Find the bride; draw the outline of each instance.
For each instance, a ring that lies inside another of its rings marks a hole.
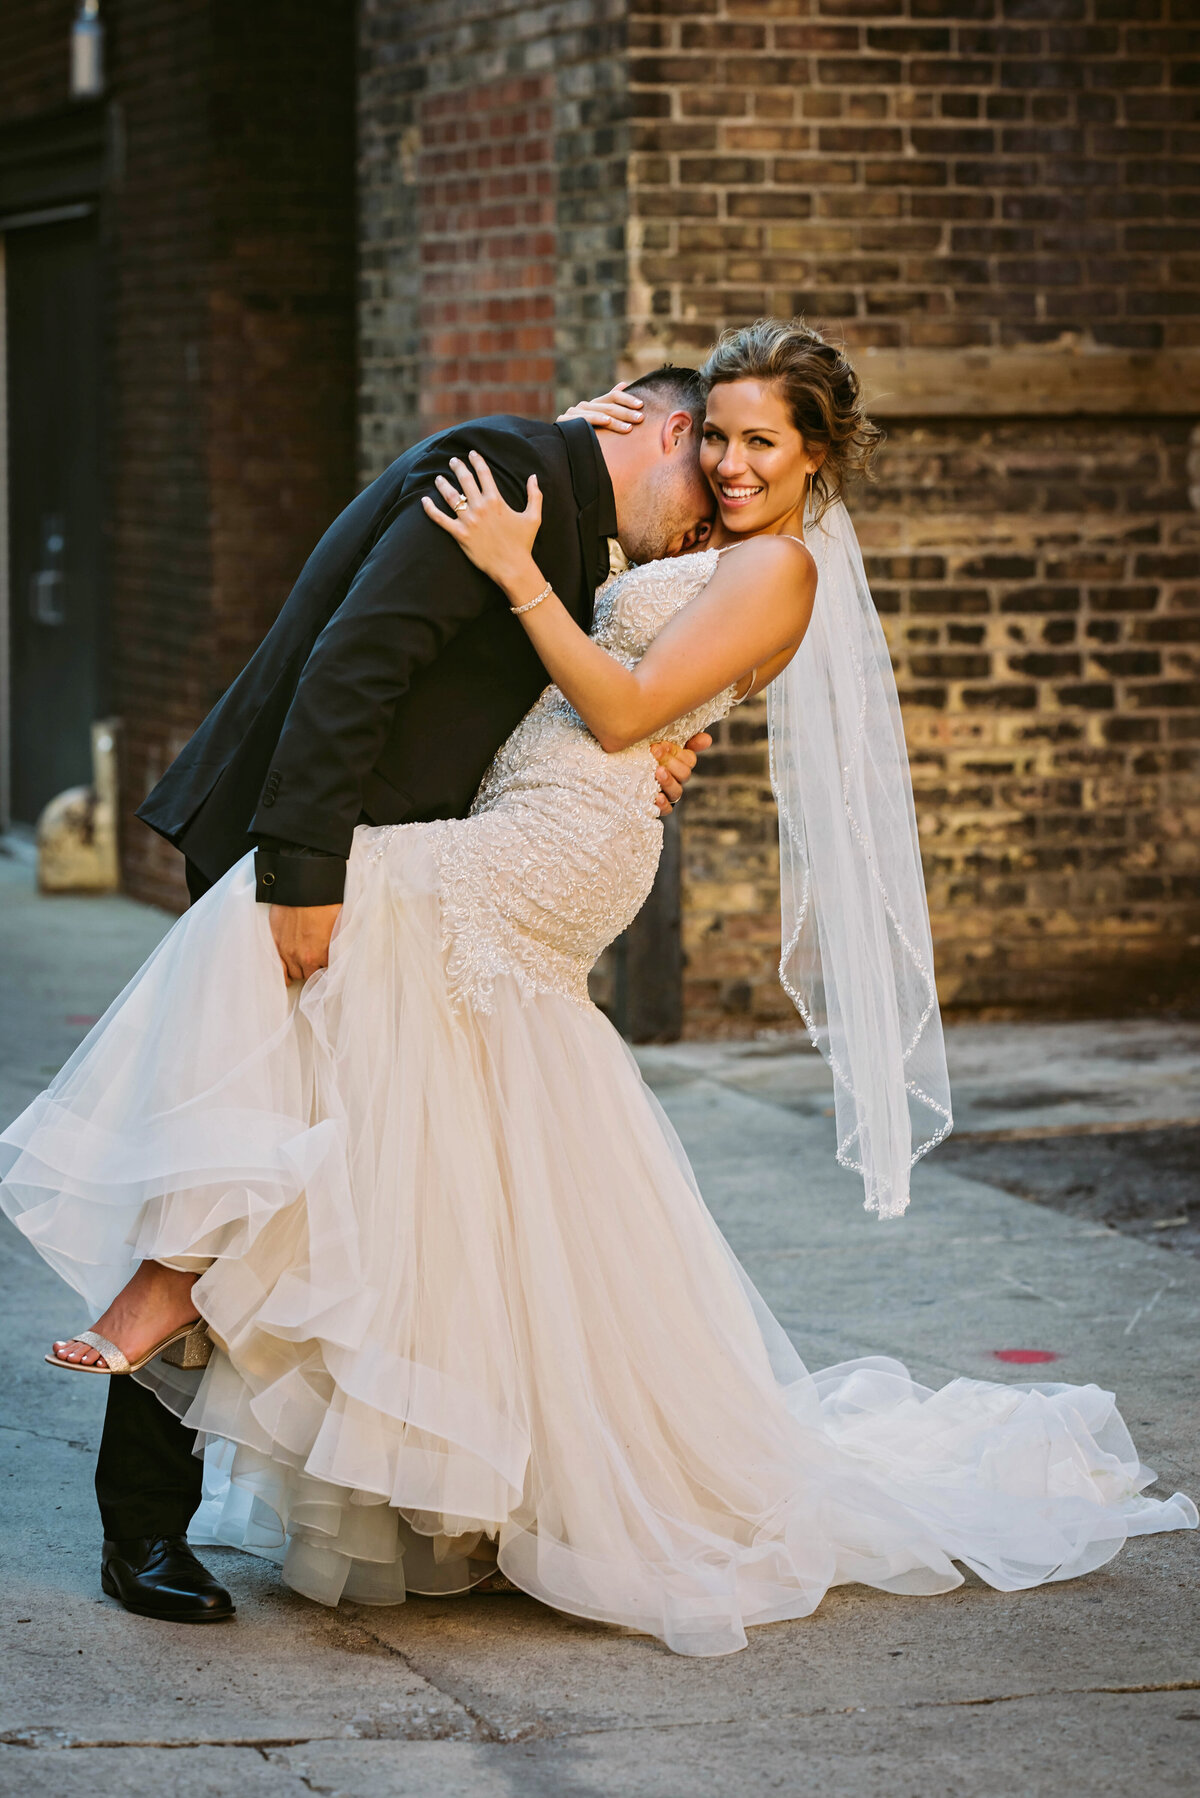
[[[0,1200],[34,1246],[98,1310],[99,1326],[46,1358],[80,1371],[135,1373],[196,1430],[208,1464],[201,1534],[280,1559],[286,1583],[321,1603],[467,1590],[496,1572],[559,1610],[650,1632],[681,1653],[712,1656],[743,1647],[747,1625],[810,1615],[830,1586],[850,1580],[909,1595],[949,1591],[966,1567],[1009,1590],[1091,1571],[1134,1534],[1196,1525],[1189,1499],[1155,1500],[1111,1396],[1092,1386],[1000,1386],[961,1378],[932,1393],[886,1357],[808,1373],[706,1212],[683,1152],[623,1042],[587,998],[588,969],[646,899],[662,845],[650,738],[686,740],[768,685],[772,774],[780,811],[783,980],[834,1071],[840,1160],[862,1172],[868,1207],[886,1218],[904,1211],[912,1162],[950,1129],[949,1099],[908,773],[890,665],[841,493],[876,441],[846,358],[802,325],[768,321],[725,335],[702,371],[709,390],[701,462],[720,508],[717,535],[701,553],[630,569],[602,589],[589,639],[546,584],[535,557],[542,498],[532,481],[522,513],[504,503],[482,458],[458,464],[426,510],[507,596],[553,680],[494,760],[467,819],[357,829],[329,967],[299,987],[284,984],[248,856],[185,913],[49,1088],[0,1138]]]

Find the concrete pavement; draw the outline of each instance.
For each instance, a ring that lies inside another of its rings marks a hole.
[[[230,1551],[205,1551],[238,1599],[238,1623],[199,1631],[130,1618],[99,1594],[91,1472],[104,1395],[102,1382],[58,1376],[40,1363],[45,1342],[82,1322],[76,1301],[7,1225],[0,1232],[2,1366],[0,1558],[7,1590],[0,1620],[0,1793],[287,1797],[308,1793],[397,1798],[697,1798],[818,1793],[833,1798],[938,1798],[1194,1791],[1200,1736],[1195,1534],[1145,1539],[1088,1579],[1011,1596],[969,1583],[942,1599],[901,1599],[851,1588],[834,1591],[813,1620],[755,1630],[744,1654],[713,1661],[683,1661],[650,1640],[559,1616],[522,1597],[413,1601],[401,1608],[321,1610],[281,1588],[273,1567]],[[1200,1025],[966,1026],[950,1036],[962,1138],[979,1137],[967,1166],[936,1155],[920,1168],[908,1218],[882,1226],[862,1214],[859,1183],[833,1166],[828,1084],[818,1059],[792,1042],[675,1046],[642,1052],[644,1067],[692,1155],[717,1219],[811,1366],[871,1351],[899,1355],[929,1384],[955,1376],[1058,1378],[1114,1385],[1141,1452],[1170,1488],[1200,1493],[1195,1376],[1200,1260],[1147,1239],[1003,1191],[988,1176],[988,1143],[1057,1142],[1063,1160],[1118,1122],[1131,1143],[1148,1124],[1176,1132],[1200,1121]],[[0,854],[0,1112],[7,1120],[37,1091],[170,922],[123,899],[38,899],[26,864]],[[995,1358],[1007,1350],[1037,1350],[1058,1358],[1030,1369]]]

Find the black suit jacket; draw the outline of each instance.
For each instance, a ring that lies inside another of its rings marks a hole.
[[[262,645],[137,812],[215,881],[261,837],[322,852],[334,862],[283,853],[270,862],[274,881],[258,894],[291,905],[338,899],[356,823],[385,824],[464,815],[494,753],[547,683],[548,676],[502,592],[469,562],[456,543],[427,518],[419,502],[452,457],[476,448],[485,456],[508,502],[523,508],[527,476],[536,472],[544,497],[543,522],[533,549],[538,565],[581,625],[590,628],[594,590],[607,574],[606,538],[617,530],[611,485],[593,430],[581,421],[552,425],[499,415],[443,431],[410,449],[349,505],[320,540]]]

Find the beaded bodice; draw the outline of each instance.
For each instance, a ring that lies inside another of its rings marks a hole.
[[[712,549],[688,556],[661,560],[630,571],[607,584],[596,596],[592,638],[628,667],[637,663],[669,620],[709,582],[718,565],[719,551]],[[725,714],[733,703],[736,687],[731,688],[656,733],[655,739],[683,742]]]
[[[662,842],[654,758],[646,741],[612,754],[604,752],[557,687],[549,685],[497,754],[480,787],[468,819],[396,828],[428,832],[437,864],[447,971],[453,997],[476,1007],[488,1006],[496,978],[510,975],[525,993],[551,991],[587,1004],[587,976],[601,950],[633,920],[652,886]],[[592,639],[627,666],[634,666],[666,623],[706,585],[717,565],[717,553],[709,552],[647,564],[612,579],[597,593]],[[655,734],[655,739],[683,742],[727,713],[736,693],[732,687]]]
[[[609,581],[596,594],[591,638],[627,667],[634,667],[669,620],[708,583],[717,565],[719,552],[713,550],[633,567]],[[538,718],[555,717],[584,735],[598,757],[611,761],[592,739],[581,719],[556,686],[547,686],[526,718],[498,753],[472,806],[473,813],[486,808],[496,795],[496,784],[505,771],[511,772],[530,748],[529,737],[536,733]],[[683,742],[725,714],[732,705],[736,688],[732,688],[655,732],[653,740]],[[623,754],[642,752],[641,761],[645,767],[645,744]]]

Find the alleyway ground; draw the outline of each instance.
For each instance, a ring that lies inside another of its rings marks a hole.
[[[1086,1580],[1008,1596],[969,1582],[949,1597],[909,1601],[853,1588],[835,1591],[812,1620],[756,1630],[745,1653],[713,1662],[676,1659],[653,1641],[563,1618],[522,1597],[415,1602],[392,1609],[320,1609],[282,1589],[271,1566],[231,1551],[206,1552],[239,1603],[237,1624],[202,1631],[133,1619],[99,1595],[91,1473],[105,1396],[102,1382],[56,1375],[40,1362],[49,1339],[83,1322],[77,1302],[7,1225],[1,1231],[0,1559],[6,1592],[0,1622],[0,1793],[54,1798],[159,1793],[175,1798],[294,1798],[311,1792],[362,1798],[725,1798],[818,1793],[824,1798],[1009,1798],[1195,1791],[1200,1752],[1200,1639],[1195,1534],[1147,1539]],[[965,1026],[950,1036],[959,1120],[955,1151],[920,1168],[909,1218],[886,1227],[864,1217],[855,1180],[833,1167],[828,1087],[817,1058],[788,1044],[689,1045],[644,1051],[643,1066],[688,1146],[719,1222],[811,1366],[873,1351],[900,1356],[929,1384],[955,1377],[1056,1378],[1115,1386],[1139,1447],[1163,1484],[1200,1494],[1196,1365],[1200,1280],[1193,1229],[1168,1222],[1187,1199],[1179,1154],[1150,1158],[1139,1240],[1095,1221],[1012,1196],[1014,1131],[1058,1159],[1050,1186],[1069,1188],[1073,1155],[1094,1182],[1100,1150],[1088,1127],[1121,1122],[1120,1174],[1136,1184],[1139,1125],[1175,1125],[1144,1140],[1185,1145],[1200,1114],[1200,1025]],[[167,927],[165,916],[122,899],[37,899],[27,860],[0,853],[0,1113],[7,1122],[39,1089]],[[994,1358],[1013,1347],[1054,1351],[1055,1364],[1022,1369]]]

